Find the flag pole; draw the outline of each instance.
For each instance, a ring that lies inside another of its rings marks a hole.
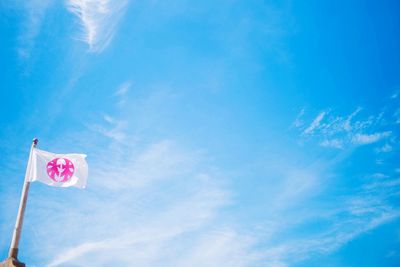
[[[33,139],[30,151],[29,158],[26,170],[24,183],[23,188],[21,195],[20,203],[17,217],[14,230],[11,244],[9,254],[9,258],[17,259],[18,254],[19,244],[23,222],[25,210],[28,196],[30,184],[29,180],[31,159],[32,159],[33,148],[35,148],[38,142],[38,138],[34,138],[36,139]]]

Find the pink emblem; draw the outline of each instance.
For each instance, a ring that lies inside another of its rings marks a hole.
[[[47,173],[52,180],[56,182],[60,182],[62,183],[66,182],[70,180],[74,173],[74,166],[72,162],[69,159],[65,158],[54,158],[54,159],[48,162],[47,165]]]

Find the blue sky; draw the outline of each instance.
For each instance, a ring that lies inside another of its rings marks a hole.
[[[38,136],[40,149],[58,153],[87,153],[90,171],[87,189],[62,189],[34,183],[31,187],[20,248],[20,259],[32,267],[77,267],[118,265],[122,266],[229,267],[397,266],[400,261],[400,166],[399,162],[400,92],[400,6],[398,1],[244,1],[226,0],[214,1],[66,0],[0,1],[0,102],[0,258],[6,258],[14,224],[31,140]]]

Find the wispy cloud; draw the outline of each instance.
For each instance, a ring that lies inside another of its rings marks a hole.
[[[388,131],[384,132],[380,132],[372,134],[358,134],[360,133],[355,134],[352,138],[352,142],[355,144],[363,145],[366,144],[371,144],[379,141],[390,136],[392,132],[391,131]]]
[[[87,128],[106,137],[118,142],[123,142],[127,135],[126,131],[128,126],[126,120],[120,119],[107,114],[102,116],[102,119],[96,123],[86,124]],[[132,83],[128,81],[123,83],[118,87],[113,95],[116,97],[118,102],[115,104],[119,107],[122,108],[127,100],[126,96]]]
[[[174,140],[166,139],[137,143],[131,141],[137,137],[123,129],[125,139],[107,138],[109,146],[91,146],[91,179],[86,192],[80,196],[75,195],[55,204],[47,205],[48,196],[38,199],[37,204],[30,205],[36,211],[32,227],[38,229],[37,237],[41,240],[41,249],[32,248],[42,259],[46,267],[79,266],[105,266],[110,265],[127,266],[136,265],[146,267],[183,267],[188,266],[199,267],[204,266],[217,267],[227,264],[233,267],[244,267],[251,266],[260,261],[261,255],[252,247],[258,242],[256,238],[238,229],[237,225],[225,217],[222,211],[232,203],[231,191],[224,184],[225,179],[214,166],[209,165],[206,155],[201,151],[186,148]],[[102,127],[117,127],[120,121],[126,121],[116,114],[107,114],[100,117]],[[79,135],[86,135],[85,140],[90,140],[96,135],[89,126],[86,132]],[[63,222],[63,231],[57,235],[49,234],[60,228],[53,221]],[[69,212],[55,212],[48,216],[49,210],[66,208]],[[61,243],[64,248],[62,254],[56,244]],[[45,205],[49,209],[39,209]]]
[[[378,148],[377,149],[376,151],[380,153],[387,153],[393,151],[393,146],[386,143],[386,145],[385,143],[382,147]]]
[[[105,266],[112,263],[122,266],[130,266],[133,262],[140,266],[192,266],[196,267],[205,266],[217,267],[226,264],[235,267],[250,266],[261,259],[251,248],[255,243],[254,238],[238,233],[233,225],[222,223],[221,209],[230,203],[230,195],[217,180],[213,173],[202,165],[198,154],[186,150],[171,141],[161,141],[144,148],[138,153],[125,154],[125,160],[115,168],[98,168],[91,176],[96,177],[91,186],[95,192],[100,192],[106,188],[108,197],[103,197],[98,194],[90,194],[77,202],[86,204],[75,206],[77,212],[73,217],[75,222],[84,222],[92,227],[87,228],[78,223],[70,223],[72,214],[59,214],[57,219],[66,223],[65,233],[74,242],[61,253],[57,253],[58,249],[53,245],[65,235],[50,236],[46,233],[39,233],[40,237],[45,236],[46,255],[56,255],[48,260],[47,267],[66,266]],[[38,214],[41,226],[51,228],[50,232],[54,230],[53,218],[49,220],[42,214]],[[99,161],[100,166],[108,162],[110,158],[119,159],[119,149],[107,151],[113,155],[108,155]]]
[[[87,125],[87,128],[104,136],[112,139],[119,142],[125,141],[124,140],[126,136],[125,129],[126,131],[126,122],[122,120],[119,120],[108,115],[104,115],[102,123],[98,123],[90,124]]]
[[[340,149],[344,148],[343,147],[343,141],[339,139],[332,139],[330,140],[325,140],[320,143],[321,146],[324,147],[330,147]]]
[[[303,224],[303,228],[309,222],[319,223],[322,227],[318,230],[314,229],[307,234],[303,235],[298,235],[293,234],[288,238],[281,237],[269,240],[269,244],[264,253],[266,266],[275,266],[280,263],[283,266],[292,266],[299,262],[307,259],[316,254],[328,254],[335,251],[350,241],[386,223],[394,220],[400,217],[400,210],[390,203],[390,198],[397,195],[400,187],[400,181],[397,179],[394,180],[369,183],[355,195],[349,195],[338,197],[334,205],[329,208],[323,205],[318,208],[314,206],[312,210],[305,211],[301,213],[291,214],[285,214],[284,224],[280,223],[272,224],[273,231],[278,233],[290,229],[295,229]]]
[[[126,93],[130,90],[131,84],[131,82],[130,81],[126,81],[128,82],[124,82],[120,87],[119,86],[115,93],[116,96],[122,96],[126,95]]]
[[[307,228],[308,222],[318,223],[324,227],[317,229],[310,229],[307,234],[299,236],[292,234],[290,238],[272,239],[266,249],[267,259],[272,265],[281,264],[291,266],[316,254],[328,254],[335,251],[350,241],[390,221],[397,220],[400,216],[400,210],[396,205],[399,197],[400,183],[397,173],[391,175],[389,171],[383,173],[377,171],[372,174],[365,174],[364,180],[351,187],[348,192],[337,193],[329,192],[330,188],[324,188],[322,184],[334,182],[327,177],[334,175],[336,179],[344,179],[337,171],[329,172],[332,167],[340,165],[343,160],[351,158],[355,147],[371,144],[376,144],[365,148],[364,153],[372,153],[371,166],[381,165],[395,155],[398,144],[395,113],[396,107],[384,106],[381,112],[365,116],[366,110],[359,107],[348,115],[337,115],[333,109],[326,111],[320,111],[316,117],[308,118],[309,124],[299,124],[297,135],[308,142],[301,144],[309,146],[317,145],[322,147],[340,149],[333,151],[336,157],[326,168],[319,172],[313,172],[315,177],[313,185],[306,192],[314,192],[318,190],[327,195],[335,195],[335,203],[325,201],[317,196],[318,204],[306,202],[297,207],[308,206],[308,210],[285,215],[293,218],[286,217],[284,226],[272,223],[275,233],[286,232],[281,228],[290,229]],[[302,114],[302,121],[306,121],[307,114]],[[376,159],[372,156],[377,153],[381,158]],[[322,183],[318,180],[323,178],[327,179]],[[295,201],[303,201],[296,197]],[[391,152],[390,154],[381,154]]]
[[[36,42],[36,39],[40,32],[42,27],[43,22],[46,12],[53,2],[49,0],[34,0],[32,1],[22,1],[22,12],[25,13],[24,20],[21,28],[21,32],[18,38],[18,53],[21,58],[29,58],[34,47]]]
[[[393,116],[394,116],[395,119],[397,124],[400,124],[400,108],[396,110]]]
[[[393,125],[396,124],[396,115],[394,115],[395,119],[390,118],[390,113],[386,114],[383,111],[375,115],[371,115],[365,118],[359,118],[362,116],[361,112],[363,109],[358,107],[351,114],[346,116],[335,115],[333,111],[330,112],[322,111],[312,120],[308,127],[303,127],[299,124],[298,130],[302,131],[300,136],[309,140],[316,140],[322,147],[339,149],[370,144],[377,143],[392,136],[387,142],[384,148],[375,150],[378,152],[389,152],[393,147],[396,137],[395,133],[393,130]],[[302,114],[303,118],[306,114]],[[298,119],[296,117],[295,123]]]
[[[298,128],[302,126],[305,123],[302,120],[302,118],[305,112],[305,108],[302,108],[297,116],[295,120],[292,124],[292,127]]]
[[[133,261],[137,266],[150,267],[221,266],[244,267],[256,266],[279,267],[294,266],[299,262],[316,255],[331,253],[359,236],[399,217],[400,212],[388,199],[398,192],[399,182],[389,177],[375,174],[370,177],[371,181],[351,191],[335,197],[333,203],[320,195],[332,195],[331,186],[323,186],[330,183],[332,169],[336,168],[337,161],[295,165],[281,159],[278,167],[280,176],[276,177],[266,177],[270,194],[255,192],[257,201],[266,205],[256,210],[257,214],[263,214],[263,220],[255,222],[264,230],[254,229],[250,223],[237,220],[237,214],[229,208],[237,204],[242,205],[239,199],[235,199],[236,190],[225,185],[226,181],[232,182],[226,174],[211,164],[205,152],[187,148],[175,140],[165,139],[135,143],[130,140],[137,138],[124,130],[125,138],[120,141],[109,137],[110,146],[91,146],[91,180],[86,192],[69,196],[70,192],[59,198],[60,191],[53,192],[54,196],[37,197],[31,207],[35,212],[35,218],[31,220],[31,227],[37,230],[37,235],[40,245],[30,248],[47,267],[80,266],[105,266],[110,265],[131,266]],[[114,126],[125,119],[108,114],[100,117],[103,126]],[[83,140],[92,140],[93,132],[89,131]],[[57,244],[63,244],[63,253],[61,253]],[[48,198],[55,199],[56,203],[48,203]],[[62,232],[59,224],[54,222],[63,222]],[[322,225],[315,230],[314,224]]]
[[[363,109],[359,107],[353,112],[353,113],[349,115],[347,119],[344,121],[343,125],[343,129],[347,131],[353,130],[352,129],[352,123],[351,123],[353,118]]]
[[[162,140],[147,145],[142,149],[125,140],[133,138],[126,133],[127,138],[117,145],[126,148],[111,149],[111,154],[97,162],[98,179],[94,187],[109,192],[113,197],[112,214],[103,214],[108,205],[103,200],[92,199],[90,208],[97,211],[89,221],[101,220],[104,216],[111,226],[114,220],[127,222],[122,230],[113,228],[100,238],[95,234],[104,229],[97,229],[66,249],[66,253],[48,260],[48,267],[95,264],[99,266],[110,263],[116,258],[119,265],[128,266],[133,261],[141,266],[216,266],[227,265],[237,267],[262,266],[291,266],[316,254],[325,254],[334,252],[345,244],[363,234],[399,217],[400,212],[390,201],[399,186],[399,182],[383,175],[379,182],[372,176],[370,182],[355,188],[356,192],[346,192],[338,196],[333,203],[319,197],[323,194],[332,195],[324,184],[331,183],[332,171],[338,164],[337,159],[327,163],[323,161],[303,166],[279,166],[279,179],[270,179],[267,206],[257,212],[265,214],[265,221],[259,222],[261,229],[268,228],[266,232],[255,230],[241,222],[234,223],[226,219],[221,211],[231,203],[231,192],[219,182],[222,178],[203,163],[204,155],[198,151],[189,151],[181,147],[173,140]],[[318,145],[345,149],[352,142],[357,145],[381,141],[392,135],[390,131],[372,131],[377,119],[369,117],[365,120],[355,120],[362,110],[358,108],[348,116],[336,117],[329,112],[320,112],[306,127],[308,134],[302,128],[301,135],[316,137],[327,136]],[[116,125],[120,118],[106,114],[102,119],[106,125]],[[128,86],[123,83],[112,95],[124,98]],[[309,230],[315,222],[324,227]],[[111,166],[106,163],[109,157],[116,159]],[[297,229],[306,229],[304,234],[296,235]],[[229,215],[235,217],[234,212]]]
[[[99,53],[103,51],[110,43],[127,6],[128,0],[113,1],[111,0],[68,0],[67,5],[68,5],[68,9],[78,17],[83,28],[83,32],[80,38],[89,45],[89,52]]]
[[[131,88],[132,84],[130,81],[125,81],[127,82],[122,83],[117,89],[114,94],[118,99],[118,101],[117,105],[121,108],[126,104],[127,100],[127,95]]]
[[[317,115],[317,116],[309,126],[309,127],[304,130],[304,134],[311,134],[315,129],[319,127],[320,124],[324,117],[325,117],[326,113],[325,111],[322,112]]]

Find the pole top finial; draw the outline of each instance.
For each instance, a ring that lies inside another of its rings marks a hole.
[[[36,138],[34,138],[33,141],[32,141],[35,146],[36,146],[39,140]]]

